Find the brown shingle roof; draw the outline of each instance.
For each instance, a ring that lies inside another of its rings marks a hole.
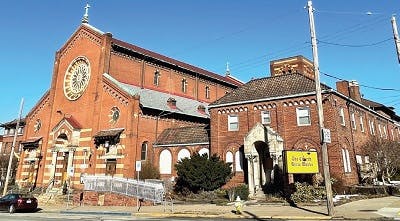
[[[313,92],[315,91],[315,81],[301,74],[297,73],[292,73],[294,74],[289,74],[263,78],[257,79],[252,80],[236,89],[231,92],[213,103],[209,106],[227,104],[238,102],[253,101],[261,99],[272,98],[276,98],[291,95],[301,94]],[[330,88],[325,85],[321,84],[322,90]]]
[[[95,138],[104,137],[114,137],[120,135],[124,130],[124,128],[118,128],[114,129],[111,129],[98,131],[93,137]]]
[[[154,146],[169,145],[195,144],[204,143],[209,143],[208,134],[207,129],[203,126],[191,126],[187,127],[171,128],[166,129],[162,132],[157,140],[154,144]]]

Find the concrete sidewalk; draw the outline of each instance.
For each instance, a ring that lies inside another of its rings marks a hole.
[[[393,197],[388,197],[360,200],[334,207],[335,213],[333,217],[327,216],[327,210],[326,206],[303,206],[293,207],[286,204],[279,204],[275,203],[271,204],[266,203],[258,204],[248,204],[243,207],[243,211],[241,215],[234,214],[234,205],[226,205],[222,206],[213,204],[180,204],[164,206],[165,205],[147,206],[142,206],[138,212],[136,207],[112,206],[114,207],[96,206],[85,206],[47,205],[41,206],[41,213],[81,214],[95,215],[124,216],[157,217],[191,217],[220,218],[232,218],[277,219],[306,220],[350,219],[356,219],[360,220],[384,218],[384,217],[400,219],[400,197]]]

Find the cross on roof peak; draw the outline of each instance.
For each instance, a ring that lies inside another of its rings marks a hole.
[[[85,7],[84,6],[85,10],[85,14],[84,14],[82,19],[82,23],[89,23],[89,17],[88,12],[90,7],[91,6],[87,3]]]

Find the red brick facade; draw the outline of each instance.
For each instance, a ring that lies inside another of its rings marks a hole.
[[[284,96],[253,100],[240,97],[239,93],[233,93],[233,100],[223,103],[217,102],[210,105],[211,128],[211,153],[216,153],[225,159],[227,152],[235,152],[243,148],[244,140],[256,123],[261,123],[261,111],[269,111],[270,122],[263,125],[271,127],[284,141],[284,150],[316,150],[318,154],[320,173],[322,175],[320,139],[316,99],[314,94],[292,94]],[[359,183],[359,174],[357,170],[357,158],[361,158],[365,164],[365,155],[361,147],[371,136],[381,136],[377,127],[381,127],[382,137],[393,140],[400,140],[398,117],[394,114],[396,121],[383,111],[374,110],[362,103],[358,85],[354,82],[338,82],[337,91],[329,89],[323,92],[323,109],[325,121],[325,127],[331,130],[331,142],[328,146],[330,176],[339,181],[345,186]],[[284,59],[278,61],[279,65],[271,61],[271,69],[272,77],[293,73],[282,73],[288,66],[293,65],[294,60],[298,62],[298,57],[286,59],[290,65],[286,64]],[[298,107],[309,107],[311,124],[299,127],[296,110]],[[229,115],[237,116],[239,130],[229,131]],[[246,172],[238,171],[234,178],[235,182],[248,183]],[[290,71],[300,73],[304,67],[312,63],[308,61],[305,63],[296,63],[295,67],[301,67],[301,69],[294,68]],[[294,82],[280,82],[277,88],[283,88]],[[374,122],[375,134],[370,133],[369,121]],[[341,113],[343,113],[344,124],[342,124]],[[243,157],[244,166],[248,161]],[[354,114],[355,127],[352,123]],[[234,164],[241,163],[234,159]],[[312,77],[310,74],[306,74],[307,78]],[[249,85],[257,85],[250,81]],[[243,96],[246,96],[247,92],[243,91]],[[349,155],[346,159],[342,154]],[[282,72],[276,74],[273,70]],[[350,159],[349,165],[345,160]],[[266,85],[259,83],[263,87]]]
[[[81,189],[80,179],[82,174],[109,175],[131,178],[136,176],[135,161],[139,160],[152,162],[158,169],[160,161],[159,157],[162,150],[166,150],[172,154],[171,172],[161,176],[167,179],[176,174],[173,165],[178,160],[177,153],[182,149],[187,149],[191,154],[204,148],[208,149],[209,145],[188,144],[184,146],[152,147],[158,135],[167,128],[196,125],[205,125],[209,123],[209,115],[203,111],[186,112],[185,107],[192,103],[205,105],[221,97],[242,83],[228,76],[221,76],[115,39],[111,34],[102,32],[84,22],[56,54],[51,85],[49,90],[26,116],[26,129],[22,140],[37,144],[24,147],[20,162],[16,180],[21,186],[60,186],[67,182],[73,189]],[[178,100],[177,108],[167,108],[167,100],[161,100],[160,95],[173,97]],[[143,103],[145,99],[150,100],[142,94],[147,93],[153,96],[154,102]],[[87,87],[84,83],[74,85],[75,80],[81,82],[88,81]],[[157,82],[155,78],[156,73],[160,75]],[[90,75],[84,76],[85,69]],[[197,111],[197,106],[189,107]],[[142,153],[144,144],[146,154]],[[82,69],[72,72],[77,67]],[[206,86],[209,93],[206,97]],[[136,90],[141,92],[131,92]]]

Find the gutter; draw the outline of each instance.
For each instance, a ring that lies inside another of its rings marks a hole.
[[[204,142],[200,143],[188,143],[184,144],[186,143],[180,144],[164,144],[156,145],[158,144],[153,144],[153,147],[169,147],[184,146],[188,146],[203,145],[209,145],[209,142]]]
[[[229,106],[247,104],[261,102],[266,101],[270,101],[284,99],[293,98],[297,97],[314,95],[317,93],[315,92],[307,92],[309,93],[305,93],[290,95],[282,96],[270,98],[265,98],[247,101],[232,102],[232,103],[225,104],[209,105],[208,107],[209,109],[221,107],[225,107]],[[323,90],[322,92],[323,94],[332,93],[348,101],[350,101],[358,105],[368,111],[376,115],[393,123],[399,126],[400,126],[400,122],[394,121],[394,120],[382,115],[377,112],[358,102],[332,89],[327,89],[329,90]]]

